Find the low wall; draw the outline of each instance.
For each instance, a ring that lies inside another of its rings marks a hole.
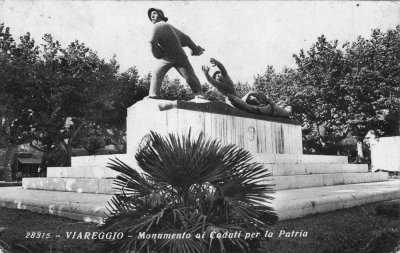
[[[371,162],[373,171],[379,170],[394,171],[400,171],[400,136],[395,136],[393,137],[382,137],[371,143]]]

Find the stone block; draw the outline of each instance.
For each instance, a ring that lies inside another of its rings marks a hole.
[[[194,135],[200,131],[205,133],[208,137],[219,140],[223,143],[231,143],[250,151],[253,154],[261,153],[278,154],[302,154],[301,139],[301,125],[297,122],[292,120],[264,117],[247,113],[219,102],[197,103],[182,101],[152,100],[140,101],[128,109],[127,118],[127,150],[128,154],[133,154],[146,134],[152,130],[164,134],[172,131],[179,135],[186,134],[191,127]]]
[[[343,171],[345,173],[364,173],[368,172],[368,165],[366,164],[344,164],[346,165],[342,165]]]
[[[276,154],[259,153],[255,154],[254,155],[254,159],[258,162],[266,164],[275,164],[276,162]]]
[[[380,181],[380,176],[379,172],[377,173],[367,173],[371,176],[370,177],[368,182],[373,182]]]
[[[323,177],[323,185],[326,186],[330,186],[334,185],[334,179],[332,175],[330,174],[324,174]]]
[[[275,190],[279,190],[292,189],[297,188],[297,178],[294,176],[274,176],[273,179],[272,183],[275,184]]]
[[[36,189],[44,190],[57,191],[64,191],[66,190],[66,186],[65,181],[63,178],[35,178],[36,181],[37,179],[37,187]]]
[[[297,209],[295,210],[291,210],[291,212],[286,214],[286,218],[282,218],[282,220],[285,219],[291,219],[299,217],[303,217],[307,215],[312,213],[313,212],[312,209]],[[278,217],[280,217],[279,215]]]
[[[344,184],[352,184],[363,183],[365,180],[365,173],[363,176],[363,173],[344,173]]]
[[[298,163],[298,155],[294,154],[277,154],[276,157],[276,163],[279,164],[283,164],[287,163],[292,164]]]
[[[119,174],[119,172],[113,170],[107,167],[97,166],[93,167],[88,167],[84,168],[85,170],[85,177],[88,178],[114,178],[118,176]]]
[[[89,178],[85,179],[77,178],[66,178],[65,180],[66,182],[65,191],[83,193],[83,192],[88,193],[99,193],[99,187],[98,179],[91,179]]]
[[[358,170],[357,172],[361,173],[365,173],[369,172],[368,165],[366,164],[356,164],[357,168],[358,166]]]
[[[330,161],[329,157],[324,155],[303,155],[299,158],[301,163],[329,163]]]
[[[348,165],[349,164],[331,164],[328,166],[327,173],[333,174],[340,173],[344,173],[344,167]]]
[[[35,179],[37,178],[23,178],[22,181],[22,187],[25,189],[38,189],[38,180]]]
[[[386,172],[379,172],[380,177],[380,181],[384,181],[389,180],[389,174]]]
[[[317,213],[323,213],[328,212],[339,209],[342,209],[343,207],[340,202],[333,202],[332,204],[320,205],[317,204],[314,210],[316,214]]]
[[[315,206],[321,206],[330,205],[330,204],[338,202],[340,200],[340,196],[336,195],[329,195],[327,194],[320,198],[314,198]],[[323,187],[318,187],[314,189],[316,190],[320,190],[320,191],[324,189]]]
[[[276,165],[274,164],[264,164],[264,168],[268,170],[268,172],[272,174],[273,175],[275,175],[276,171]]]
[[[364,183],[371,182],[372,177],[371,174],[372,173],[358,173],[358,174],[362,179],[362,181],[360,182]]]
[[[331,168],[331,164],[323,163],[307,163],[309,164],[305,164],[305,168],[306,174],[317,174],[332,173],[330,169]],[[336,172],[339,173],[340,171]]]
[[[299,162],[304,163],[319,163],[338,164],[346,164],[348,163],[348,159],[347,156],[337,156],[319,155],[301,155],[303,156],[299,156]]]
[[[67,169],[64,177],[67,178],[85,178],[87,173],[86,168],[84,167],[77,167],[73,166]]]
[[[115,189],[113,189],[113,179],[99,179],[98,182],[98,192],[101,194],[113,194],[117,192],[117,190]]]
[[[370,203],[368,198],[357,198],[356,201],[356,205],[359,206],[364,205]]]
[[[305,188],[322,186],[324,185],[323,180],[323,175],[320,175],[317,174],[313,175],[299,175],[295,176],[297,179],[297,187],[300,188]]]
[[[313,209],[315,205],[315,201],[312,199],[304,199],[303,201],[295,200],[297,203],[297,207],[298,209],[302,209],[306,210],[309,209]]]
[[[300,209],[296,200],[291,200],[293,201],[273,201],[271,206],[277,211],[284,211]]]
[[[344,184],[344,174],[340,173],[341,174],[332,174],[328,176],[331,178],[333,186],[334,185],[340,185]]]
[[[348,199],[350,200],[345,200],[343,203],[343,208],[349,208],[353,207],[357,205],[357,203],[356,199],[350,199],[352,200]]]
[[[330,163],[335,164],[348,164],[348,157],[346,156],[329,156],[330,158]]]
[[[273,175],[276,175],[280,176],[297,175],[305,175],[306,173],[304,166],[304,164],[295,164],[286,163],[282,164],[278,164],[276,165],[277,169],[276,174]]]

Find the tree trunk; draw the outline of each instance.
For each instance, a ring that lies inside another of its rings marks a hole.
[[[65,152],[66,165],[71,166],[72,149],[72,140],[69,139],[67,143],[64,141],[61,142],[61,146],[62,145]]]
[[[7,183],[8,182],[12,181],[12,164],[15,154],[16,148],[17,150],[18,145],[14,143],[10,144],[9,145],[6,153],[6,157],[4,163],[4,179]]]
[[[359,140],[357,140],[357,159],[356,163],[363,163],[364,161],[364,155],[363,146],[363,142]]]
[[[363,158],[364,158],[363,149],[363,143],[361,141],[357,141],[357,153],[358,157]]]

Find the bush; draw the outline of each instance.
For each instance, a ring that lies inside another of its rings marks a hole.
[[[18,186],[22,186],[22,182],[10,182],[0,181],[0,187],[5,187]]]
[[[178,137],[172,134],[167,137],[163,137],[156,133],[151,132],[148,142],[137,153],[135,157],[143,173],[138,172],[119,160],[114,160],[108,167],[121,173],[117,178],[114,183],[121,193],[114,195],[109,205],[110,216],[106,219],[103,228],[105,232],[124,232],[124,239],[111,242],[113,249],[117,248],[117,252],[131,251],[136,252],[233,252],[239,250],[243,252],[254,252],[255,248],[259,247],[263,237],[250,240],[244,238],[245,232],[259,232],[263,235],[268,226],[278,220],[272,208],[266,205],[274,198],[269,196],[272,191],[267,179],[270,175],[263,165],[252,161],[252,157],[250,153],[233,145],[222,146],[218,141],[205,139],[202,133],[195,140],[190,133],[186,136]],[[144,232],[149,235],[157,234],[166,235],[189,233],[191,238],[181,239],[140,239],[140,233]],[[235,233],[240,231],[242,235],[235,238],[211,239],[209,235],[213,232],[224,233]]]

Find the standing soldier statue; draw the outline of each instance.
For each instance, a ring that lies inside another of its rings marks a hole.
[[[182,47],[189,47],[192,51],[192,55],[197,56],[201,55],[203,53],[204,49],[193,42],[191,38],[173,26],[167,23],[168,19],[164,14],[162,10],[154,8],[150,8],[148,11],[148,16],[150,20],[154,25],[154,29],[150,41],[152,54],[159,61],[152,75],[149,94],[146,98],[159,99],[162,82],[167,72],[173,67],[177,70],[190,86],[196,98],[204,99],[202,89],[199,80],[195,74],[192,66],[189,61]]]

